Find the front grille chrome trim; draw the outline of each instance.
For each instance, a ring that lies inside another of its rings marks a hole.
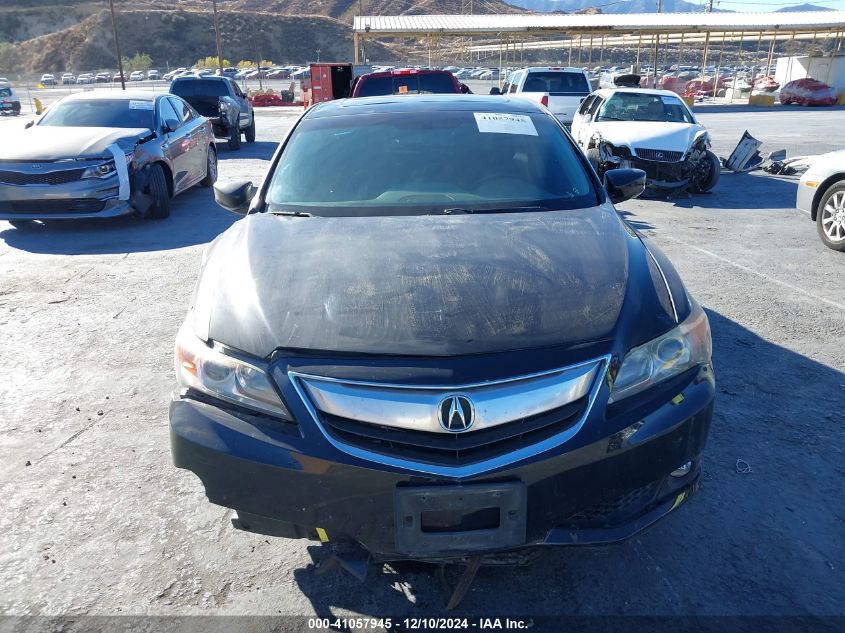
[[[601,386],[604,382],[611,356],[607,355],[589,361],[544,372],[488,382],[469,384],[426,386],[363,382],[303,374],[292,370],[288,371],[288,378],[324,438],[337,449],[357,458],[371,462],[415,472],[459,478],[477,475],[511,465],[538,454],[557,447],[573,438],[581,429],[590,413]],[[392,456],[350,445],[332,436],[321,421],[320,415],[309,393],[307,380],[325,383],[354,384],[358,387],[370,387],[382,389],[401,389],[430,394],[436,401],[451,394],[483,389],[506,383],[518,383],[562,375],[580,375],[589,377],[583,396],[589,393],[587,403],[580,418],[573,424],[559,433],[530,445],[474,463],[455,466],[429,463]]]

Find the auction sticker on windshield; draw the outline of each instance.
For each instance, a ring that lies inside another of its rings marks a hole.
[[[537,132],[533,122],[529,116],[517,114],[497,113],[474,113],[479,132],[484,133],[516,134],[538,136]]]
[[[153,102],[144,100],[129,100],[129,109],[146,110],[153,110]]]

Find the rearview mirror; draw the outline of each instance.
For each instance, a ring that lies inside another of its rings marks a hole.
[[[34,126],[34,120],[29,120],[25,125],[25,129],[28,129]]]
[[[497,87],[492,87],[489,92],[489,95],[502,95],[501,90]]]
[[[614,204],[637,197],[644,192],[646,183],[646,174],[643,170],[637,169],[622,168],[608,170],[604,176],[604,184],[607,192],[611,200]]]
[[[256,189],[251,181],[238,180],[236,181],[222,181],[214,184],[214,189],[215,201],[223,208],[234,213],[242,214],[246,214]]]

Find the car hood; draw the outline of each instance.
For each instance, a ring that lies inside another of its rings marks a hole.
[[[348,218],[295,218],[261,214],[250,215],[220,236],[209,249],[195,293],[193,315],[196,334],[259,357],[267,357],[277,348],[337,353],[427,356],[453,356],[613,340],[624,304],[630,304],[627,330],[636,343],[670,329],[675,323],[657,300],[644,246],[609,205],[585,210],[514,214]]]
[[[616,146],[637,147],[684,152],[691,147],[697,133],[704,130],[703,126],[691,124],[656,122],[635,122],[609,121],[596,123],[593,127],[603,139]]]
[[[36,126],[27,129],[19,130],[8,137],[0,146],[0,160],[13,161],[45,161],[72,158],[94,158],[108,156],[108,147],[115,143],[127,150],[132,148],[137,141],[152,135],[151,130],[143,128],[132,129],[128,128]]]

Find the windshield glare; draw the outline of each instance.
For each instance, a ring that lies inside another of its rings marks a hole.
[[[225,96],[229,94],[227,86],[223,80],[217,79],[188,79],[174,81],[171,85],[170,91],[171,93],[184,98],[189,97],[214,97]]]
[[[265,198],[270,211],[303,211],[318,215],[385,215],[442,213],[447,209],[464,212],[539,206],[546,209],[569,209],[596,206],[599,197],[574,147],[547,114],[500,114],[465,111],[416,112],[400,112],[348,115],[304,119],[293,133],[276,168]]]
[[[692,124],[694,121],[680,98],[667,95],[659,95],[639,93],[630,93],[618,92],[611,97],[601,106],[596,121],[639,121],[685,123]]]
[[[38,124],[45,126],[102,127],[131,128],[145,128],[154,129],[153,100],[104,99],[88,100],[75,100],[57,104],[50,108]]]

